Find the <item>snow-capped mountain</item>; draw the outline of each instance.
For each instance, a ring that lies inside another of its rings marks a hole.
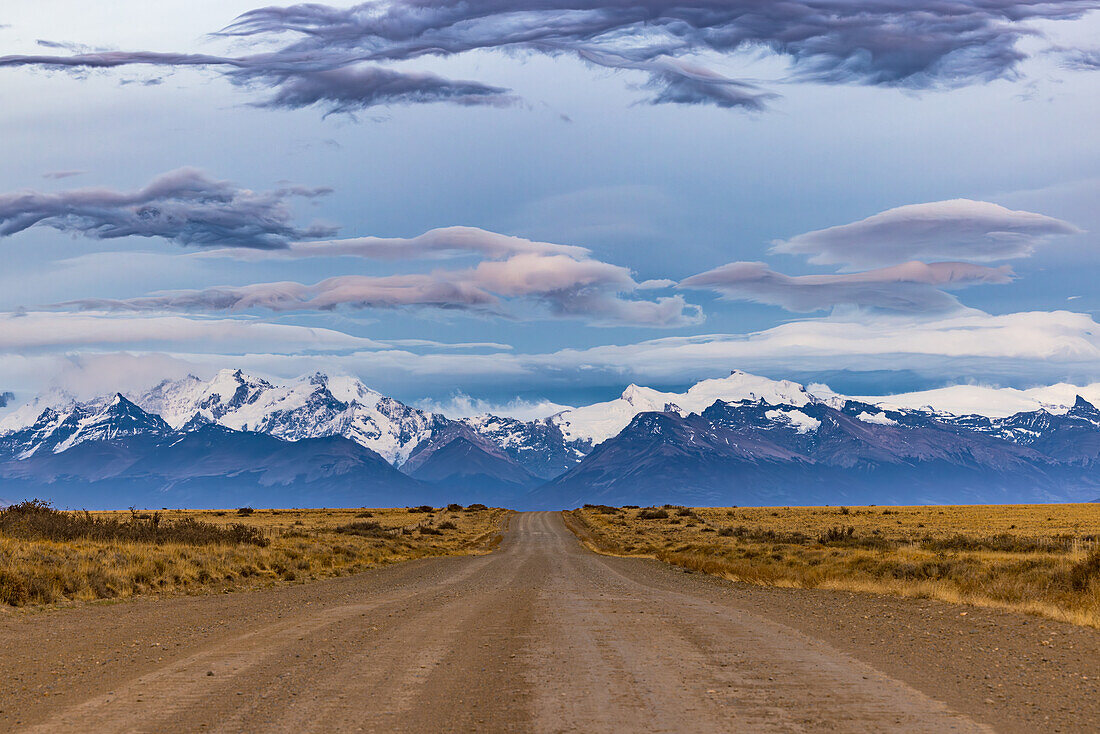
[[[691,491],[714,502],[827,501],[833,496],[870,501],[996,501],[1077,498],[1076,490],[1093,491],[1100,460],[1100,408],[1067,386],[1021,391],[966,388],[969,402],[958,401],[959,389],[861,399],[843,397],[820,385],[809,386],[734,371],[728,377],[703,381],[682,392],[665,392],[630,384],[618,398],[531,421],[490,415],[454,420],[417,409],[372,390],[353,378],[319,374],[281,383],[227,369],[205,381],[195,377],[163,382],[149,391],[78,402],[63,393],[45,395],[7,414],[0,426],[0,481],[100,483],[111,479],[142,493],[182,486],[214,487],[219,470],[234,491],[275,481],[291,498],[297,486],[330,498],[356,496],[352,481],[402,497],[434,492],[440,496],[523,506],[554,504],[592,490],[619,501],[650,501],[660,492]],[[945,395],[976,410],[961,415],[944,410]],[[303,457],[303,474],[282,459],[296,452]],[[1001,415],[1016,400],[1030,409]],[[390,470],[398,468],[411,479],[403,485]],[[671,493],[665,501],[688,501]],[[912,406],[930,398],[930,407]],[[243,486],[232,476],[248,477]]]
[[[536,490],[534,503],[567,507],[584,502],[649,504],[669,502],[718,506],[729,504],[965,503],[1083,501],[1094,496],[1100,484],[1095,468],[1100,460],[1100,429],[1077,422],[1073,428],[1059,419],[1038,434],[1044,438],[1026,443],[1009,441],[989,431],[977,431],[913,415],[878,413],[876,406],[849,400],[840,410],[818,400],[799,407],[775,407],[763,400],[732,402],[717,401],[702,412],[685,416],[676,411],[639,413],[621,433],[597,446],[578,466]],[[1057,431],[1067,431],[1062,440],[1046,442]],[[1082,400],[1081,411],[1097,410]]]
[[[41,453],[60,453],[86,441],[109,441],[136,435],[163,435],[171,431],[167,423],[159,417],[144,411],[119,393],[111,398],[71,404],[61,409],[45,408],[31,425],[0,436],[0,456],[7,455],[20,460]]]
[[[672,411],[683,415],[700,412],[718,400],[729,402],[764,400],[767,404],[799,407],[812,402],[834,399],[830,392],[818,398],[800,384],[785,380],[774,380],[735,370],[728,377],[701,381],[682,393],[663,392],[630,384],[618,399],[558,413],[551,419],[561,430],[566,440],[587,441],[595,445],[616,435],[640,413]]]
[[[958,385],[930,390],[885,396],[859,397],[854,399],[902,409],[942,412],[954,415],[979,415],[991,418],[1005,418],[1018,413],[1044,410],[1056,414],[1065,413],[1074,405],[1078,396],[1094,404],[1100,404],[1100,383],[1078,386],[1065,383],[1032,388],[1024,390],[973,385]]]
[[[147,411],[161,415],[170,426],[179,427],[199,416],[232,429],[265,433],[288,440],[340,435],[376,452],[399,467],[419,444],[447,425],[448,421],[443,416],[418,410],[368,388],[353,377],[329,377],[320,373],[285,384],[276,384],[244,374],[239,370],[222,370],[209,382],[190,376],[181,380],[163,382],[144,394],[134,397],[134,401]]]
[[[570,439],[565,437],[557,421],[558,416],[528,421],[486,414],[462,419],[462,423],[466,425],[481,437],[497,446],[513,460],[538,477],[549,479],[561,474],[579,462],[592,449],[592,441],[586,438]]]

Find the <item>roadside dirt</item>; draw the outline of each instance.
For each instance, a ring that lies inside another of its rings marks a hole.
[[[748,587],[674,569],[658,562],[597,556],[581,547],[555,512],[517,515],[500,549],[492,555],[415,561],[350,577],[253,592],[106,604],[0,617],[0,730],[51,732],[300,731],[536,731],[540,732],[889,731],[1094,731],[1100,728],[1100,633],[1023,616],[937,603],[832,592]]]

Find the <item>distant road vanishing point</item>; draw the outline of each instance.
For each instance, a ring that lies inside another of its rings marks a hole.
[[[599,556],[583,548],[555,512],[516,514],[500,548],[491,555],[415,561],[349,577],[253,592],[90,605],[52,612],[0,617],[0,730],[47,732],[404,732],[787,732],[791,731],[900,732],[1081,730],[1098,716],[1095,684],[1083,688],[1060,678],[1100,659],[1096,631],[1009,614],[929,602],[830,592],[740,586],[644,560]],[[1031,657],[1053,631],[1061,637],[1044,655],[1053,669]]]

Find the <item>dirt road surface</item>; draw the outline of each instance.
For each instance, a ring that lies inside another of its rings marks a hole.
[[[1100,727],[1100,633],[1014,614],[932,603],[832,592],[747,587],[677,570],[654,561],[602,557],[583,549],[555,512],[514,516],[504,542],[493,555],[415,561],[350,577],[253,592],[104,604],[0,617],[0,731],[61,732],[447,732],[817,732],[1097,731]]]

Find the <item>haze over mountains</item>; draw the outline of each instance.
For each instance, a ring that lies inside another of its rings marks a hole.
[[[0,420],[0,497],[9,502],[36,496],[69,507],[318,506],[406,505],[433,502],[482,502],[519,508],[572,506],[586,502],[646,504],[672,502],[695,505],[1015,502],[1093,500],[1100,492],[1096,471],[1100,453],[1100,412],[1088,398],[1100,400],[1100,386],[1059,386],[1023,391],[964,386],[888,398],[847,398],[828,389],[734,371],[729,377],[702,381],[681,394],[629,385],[619,398],[529,421],[489,415],[454,420],[409,406],[366,387],[355,378],[317,374],[285,384],[226,369],[207,382],[194,377],[160,383],[150,391],[76,401],[62,394],[43,395]],[[943,410],[944,405],[967,407],[958,413]]]

